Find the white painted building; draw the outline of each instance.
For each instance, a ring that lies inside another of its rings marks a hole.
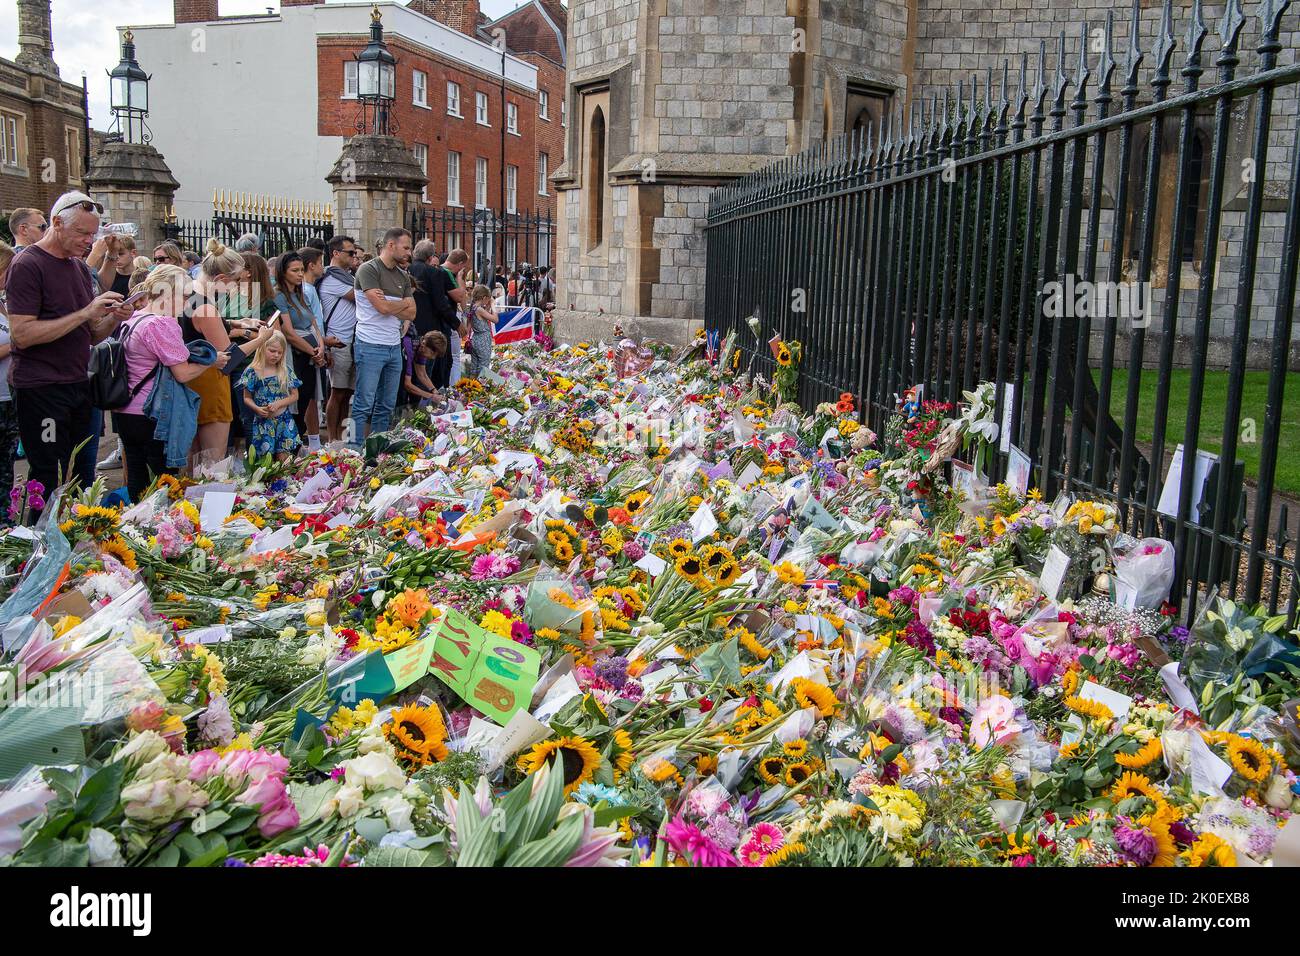
[[[153,140],[180,184],[174,205],[179,219],[205,219],[211,215],[214,188],[325,204],[331,201],[331,189],[324,179],[338,157],[344,141],[343,135],[319,135],[324,107],[318,81],[320,40],[355,36],[355,53],[364,47],[369,30],[372,2],[331,2],[297,6],[285,5],[279,13],[157,25],[132,25],[138,61],[151,78],[148,123]],[[380,2],[379,7],[387,40],[400,39],[476,75],[501,77],[501,51],[395,2]],[[508,54],[505,74],[512,88],[537,89],[537,68]],[[350,128],[356,102],[339,104]],[[432,122],[443,115],[434,110]]]

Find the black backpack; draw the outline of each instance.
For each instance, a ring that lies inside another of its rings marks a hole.
[[[88,366],[88,380],[91,402],[94,407],[106,411],[118,410],[129,404],[147,383],[157,375],[158,364],[133,388],[129,386],[128,371],[126,359],[126,345],[136,327],[134,323],[124,329],[119,336],[114,336],[92,346]]]

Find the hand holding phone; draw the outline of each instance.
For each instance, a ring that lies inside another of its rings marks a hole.
[[[122,307],[130,307],[134,308],[137,304],[150,298],[148,290],[138,290],[125,299],[121,304]]]

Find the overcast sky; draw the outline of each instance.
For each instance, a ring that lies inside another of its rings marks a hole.
[[[63,79],[79,84],[83,73],[87,76],[92,127],[106,131],[111,121],[108,106],[108,73],[120,59],[117,29],[119,25],[171,23],[173,6],[171,0],[113,0],[109,4],[91,0],[52,0],[54,57]],[[0,57],[12,59],[17,55],[17,3],[13,0],[0,0]],[[220,0],[220,15],[234,15],[263,12],[269,7],[279,8],[279,0]],[[521,4],[525,0],[481,0],[480,7],[485,14],[496,17]],[[149,64],[141,63],[146,72],[151,72]]]

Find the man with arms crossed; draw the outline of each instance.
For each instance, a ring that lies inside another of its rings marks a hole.
[[[416,307],[411,280],[405,269],[411,261],[412,237],[406,229],[392,228],[383,235],[379,256],[361,265],[357,272],[355,284],[356,323],[354,337],[355,391],[352,414],[355,435],[360,440],[389,428],[403,369],[401,339],[407,324],[415,319]]]

